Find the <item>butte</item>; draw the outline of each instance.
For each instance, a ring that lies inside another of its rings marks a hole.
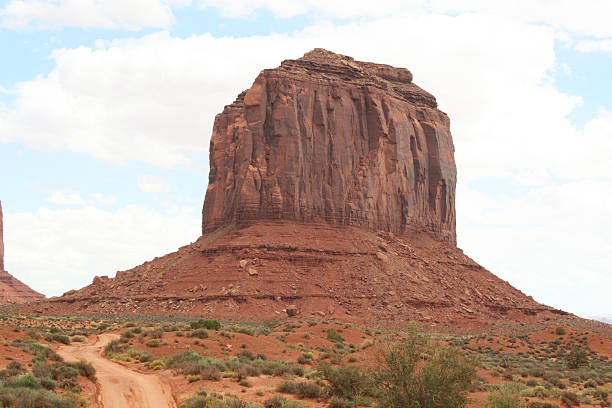
[[[286,60],[277,68],[263,70],[248,89],[216,116],[210,144],[210,173],[202,214],[202,235],[196,242],[127,271],[118,271],[115,278],[96,277],[91,285],[36,305],[39,313],[154,313],[191,316],[202,315],[244,320],[268,318],[318,318],[397,325],[410,321],[446,327],[486,327],[502,321],[538,323],[568,314],[538,303],[477,264],[456,247],[455,206],[456,169],[449,117],[437,108],[436,98],[413,83],[412,74],[406,69],[361,61],[317,48],[296,60]]]

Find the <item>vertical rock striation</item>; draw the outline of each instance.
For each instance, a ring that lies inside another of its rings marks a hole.
[[[262,71],[250,89],[244,92],[215,119],[210,146],[210,176],[203,209],[202,231],[207,233],[229,223],[240,223],[263,219],[277,219],[359,226],[369,229],[396,232],[427,231],[442,240],[455,244],[455,199],[456,169],[448,116],[438,109],[435,98],[414,84],[411,73],[405,69],[359,61],[321,49],[315,49],[297,60],[285,60],[280,67]]]

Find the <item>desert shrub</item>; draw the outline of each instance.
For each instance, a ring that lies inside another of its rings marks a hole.
[[[82,343],[87,342],[87,338],[85,336],[81,335],[75,335],[70,338],[71,342],[80,342]]]
[[[561,395],[561,400],[562,404],[568,407],[579,406],[580,402],[578,397],[575,393],[568,391],[564,391]]]
[[[292,381],[282,381],[277,385],[276,390],[278,392],[289,394],[295,394],[297,389],[297,383]]]
[[[144,332],[141,335],[143,338],[147,336],[151,337],[151,339],[160,339],[163,337],[164,331],[162,328],[154,328],[156,329],[151,329]]]
[[[221,323],[219,321],[215,320],[209,320],[201,319],[193,323],[192,321],[189,326],[193,329],[205,329],[218,331],[221,327]]]
[[[454,349],[441,349],[420,338],[414,326],[409,332],[407,339],[390,347],[385,351],[381,352],[378,359],[378,367],[374,375],[375,385],[380,391],[378,398],[381,407],[402,408],[451,408],[465,407],[467,400],[466,394],[476,373],[473,362]],[[424,360],[423,355],[429,356]]]
[[[18,388],[0,387],[0,406],[4,407],[19,408],[77,408],[79,405],[75,399],[68,397],[62,397],[46,391],[42,391],[25,388]]]
[[[263,404],[265,408],[283,408],[284,403],[287,401],[287,398],[281,396],[275,395],[266,400]]]
[[[255,360],[256,357],[255,356],[251,351],[242,349],[239,353],[238,351],[237,356],[247,360]]]
[[[212,397],[208,397],[205,393],[200,393],[179,404],[181,408],[206,408],[212,405],[212,402],[216,401],[216,399]]]
[[[19,362],[15,361],[11,361],[7,366],[6,369],[0,371],[0,378],[9,378],[13,377],[18,376],[25,373],[26,371]]]
[[[316,368],[322,378],[328,381],[329,387],[328,392],[330,396],[335,396],[350,400],[356,405],[364,396],[372,394],[372,384],[370,376],[365,372],[354,366],[344,366],[336,368],[325,362]]]
[[[304,352],[303,354],[298,357],[297,362],[300,364],[310,364],[312,363],[313,355],[311,352]]]
[[[159,347],[161,344],[160,340],[156,338],[153,338],[146,341],[145,344],[148,347],[153,347],[151,348]]]
[[[42,387],[38,379],[31,374],[27,374],[20,377],[15,377],[8,380],[5,384],[10,387],[15,388],[21,388],[38,389]]]
[[[333,342],[339,343],[343,343],[344,341],[343,337],[333,328],[329,328],[327,331],[327,339]]]
[[[555,332],[556,335],[565,335],[566,333],[566,331],[564,327],[560,326],[558,327],[556,327]]]
[[[298,398],[302,399],[306,398],[317,399],[321,396],[322,390],[320,386],[312,382],[300,382],[296,384],[295,394]]]
[[[152,361],[154,357],[146,351],[133,348],[132,348],[127,351],[127,355],[131,358],[138,361],[139,362],[143,363]]]
[[[90,364],[86,362],[82,361],[78,361],[76,362],[72,362],[66,363],[67,366],[77,370],[78,375],[85,377],[92,381],[96,381],[96,371],[94,367]]]
[[[50,378],[46,377],[43,377],[38,379],[42,387],[48,390],[54,390],[57,386],[57,382],[54,380]]]
[[[108,356],[112,354],[121,353],[126,351],[127,347],[128,347],[126,342],[119,340],[121,339],[115,339],[117,340],[113,340],[107,344],[104,348],[104,354]]]
[[[208,408],[212,407],[217,408],[260,408],[261,406],[249,402],[235,397],[227,397],[221,400],[213,396],[208,396],[204,393],[200,393],[193,397],[192,397],[180,404],[180,408]]]
[[[304,404],[297,401],[291,400],[287,400],[283,403],[282,408],[307,408],[307,405]]]
[[[355,403],[349,399],[337,396],[332,396],[329,402],[329,407],[332,408],[353,408],[355,405]]]
[[[532,401],[527,404],[527,408],[559,408],[559,406],[546,402]]]
[[[206,329],[200,328],[201,329],[197,329],[189,333],[189,337],[195,337],[201,339],[205,339],[209,337],[209,335]]]
[[[574,347],[571,352],[565,355],[565,363],[569,369],[577,369],[583,366],[587,366],[589,361],[586,350],[579,347]]]
[[[221,377],[221,372],[226,370],[226,365],[221,361],[203,357],[193,350],[189,350],[178,354],[176,354],[167,359],[166,364],[169,368],[173,368],[186,375],[200,375],[203,379],[219,381]]]
[[[55,333],[51,333],[46,335],[44,338],[46,341],[53,342],[57,342],[68,345],[71,342],[70,337],[64,334]]]
[[[222,376],[220,370],[213,366],[207,366],[209,367],[205,367],[200,370],[200,375],[202,379],[207,380],[214,381],[218,381],[220,380]]]
[[[489,408],[520,408],[525,406],[521,398],[522,385],[518,383],[503,383],[489,395]]]
[[[153,370],[161,370],[166,368],[166,365],[163,360],[154,360],[148,363],[148,367],[152,369]]]

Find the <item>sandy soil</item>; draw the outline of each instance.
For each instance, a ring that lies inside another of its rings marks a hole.
[[[94,344],[76,344],[59,348],[58,352],[65,360],[83,360],[89,362],[95,367],[99,388],[99,392],[96,399],[99,407],[112,408],[131,408],[136,407],[159,408],[176,408],[177,404],[173,399],[170,387],[163,378],[153,374],[144,374],[133,371],[117,363],[110,361],[102,356],[102,350],[105,344],[120,336],[113,334],[101,334]]]

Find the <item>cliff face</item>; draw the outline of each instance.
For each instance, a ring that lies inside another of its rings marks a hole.
[[[368,229],[394,232],[427,231],[446,242],[455,243],[455,197],[456,170],[448,117],[436,108],[435,98],[412,83],[412,75],[408,70],[377,64],[356,61],[348,57],[317,49],[296,60],[286,60],[278,68],[262,71],[250,89],[239,95],[236,101],[216,117],[210,145],[210,176],[203,209],[203,234],[212,231],[223,225],[265,219],[278,219],[360,226]]]
[[[4,254],[3,231],[3,218],[1,200],[0,203],[0,304],[18,303],[44,299],[45,297],[20,281],[4,270]]]

